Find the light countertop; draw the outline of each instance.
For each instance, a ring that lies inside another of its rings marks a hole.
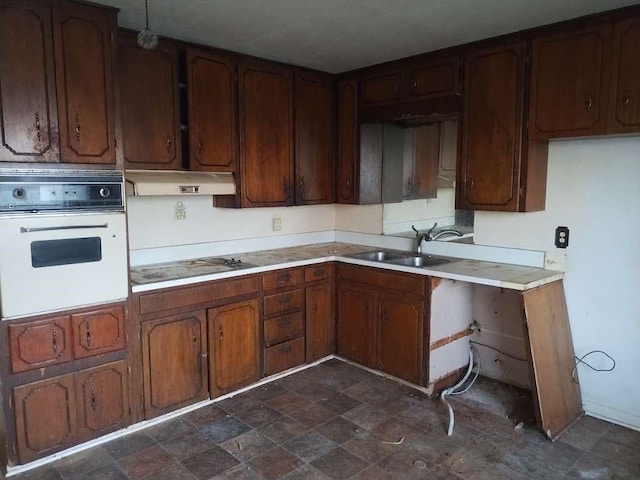
[[[334,242],[236,254],[223,256],[228,259],[233,258],[242,262],[242,268],[228,269],[211,258],[204,258],[132,267],[131,272],[132,289],[133,293],[220,279],[284,268],[288,268],[332,261],[340,262],[424,275],[521,291],[530,289],[562,279],[564,273],[545,269],[475,260],[462,259],[449,257],[450,262],[430,267],[420,268],[349,258],[348,255],[375,250],[375,247]]]

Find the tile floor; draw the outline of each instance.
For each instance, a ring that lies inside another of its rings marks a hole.
[[[439,400],[428,398],[415,390],[338,360],[330,361],[193,412],[176,419],[66,458],[47,466],[12,477],[16,480],[139,480],[223,479],[262,480],[339,480],[432,479],[436,480],[563,479],[640,479],[640,434],[590,417],[583,418],[558,442],[551,444],[530,425],[514,429],[514,421],[489,409],[478,400],[482,395],[462,395],[452,400],[456,413],[456,425],[453,437],[446,437],[447,412]],[[477,387],[480,391],[498,387],[485,382]],[[517,404],[519,392],[511,390]]]

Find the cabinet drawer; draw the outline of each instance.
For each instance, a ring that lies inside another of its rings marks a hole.
[[[304,336],[304,321],[302,312],[292,313],[294,314],[285,315],[267,320],[264,323],[264,331],[265,345],[268,347],[289,340]]]
[[[303,273],[301,269],[290,269],[263,275],[263,290],[265,291],[274,290],[280,288],[297,286],[302,283],[303,277]]]
[[[304,338],[299,338],[266,349],[265,360],[265,374],[268,376],[285,370],[303,364],[305,359],[305,345]]]
[[[37,321],[8,325],[11,365],[12,372],[15,373],[70,361],[73,359],[71,325],[69,316],[60,316]]]
[[[304,268],[304,278],[305,282],[310,282],[329,279],[329,278],[333,277],[333,269],[332,265],[328,264],[321,264]]]
[[[267,296],[264,297],[264,315],[267,316],[293,311],[302,310],[304,299],[302,288],[281,293]]]
[[[71,315],[71,320],[73,328],[74,338],[74,355],[76,359],[83,358],[124,348],[125,344],[124,319],[124,312],[122,306],[110,308]]]

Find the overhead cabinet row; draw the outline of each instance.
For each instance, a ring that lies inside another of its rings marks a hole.
[[[333,81],[330,76],[255,60],[243,60],[231,55],[184,47],[163,39],[158,49],[151,51],[138,48],[134,37],[124,34],[118,54],[122,111],[124,166],[129,169],[145,169],[230,171],[237,174],[238,194],[236,198],[218,201],[219,206],[277,206],[298,204],[329,203],[333,202],[334,128],[333,118],[335,109]]]

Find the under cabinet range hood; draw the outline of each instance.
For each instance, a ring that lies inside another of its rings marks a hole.
[[[236,188],[233,173],[229,172],[198,172],[139,170],[125,170],[126,192],[127,196],[166,196],[173,195],[177,196],[190,195],[232,195],[236,193]]]

